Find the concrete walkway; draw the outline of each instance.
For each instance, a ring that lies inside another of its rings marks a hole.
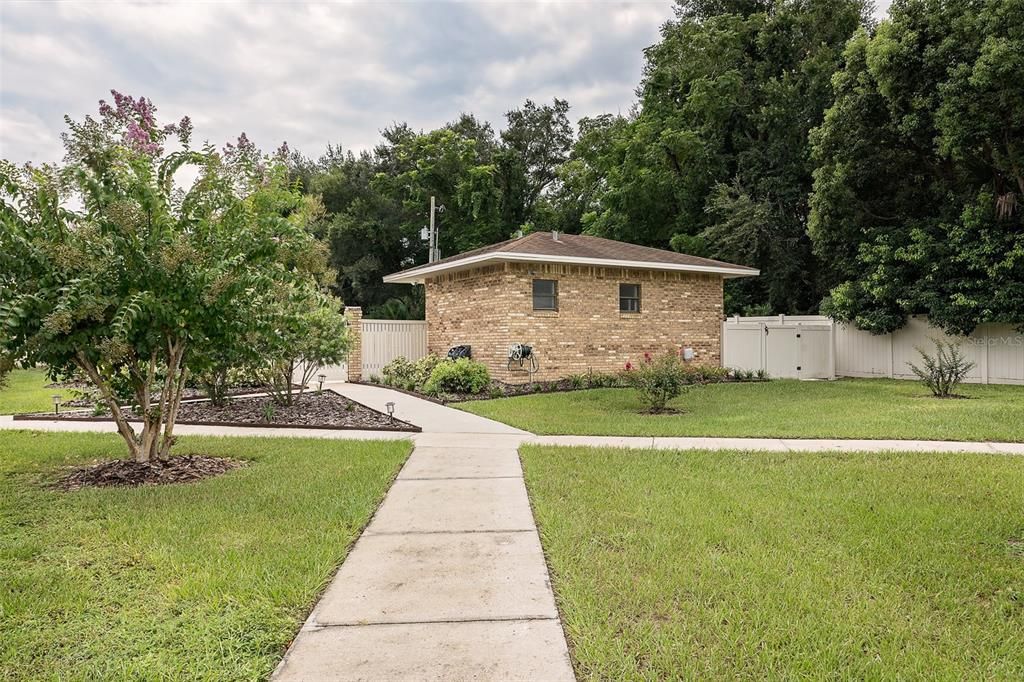
[[[381,412],[386,412],[386,402],[395,402],[395,418],[420,426],[424,432],[502,434],[513,434],[530,435],[524,431],[499,422],[439,404],[384,387],[361,384],[341,383],[328,382],[325,386],[332,388],[349,398]]]
[[[417,445],[382,504],[303,627],[273,678],[278,680],[573,680],[573,673],[517,455],[518,434],[462,435],[427,433]]]

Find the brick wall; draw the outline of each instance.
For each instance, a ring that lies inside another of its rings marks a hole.
[[[352,306],[345,306],[344,315],[347,319],[351,341],[347,362],[347,380],[353,382],[361,381],[362,375],[362,311],[360,307]]]
[[[470,344],[474,358],[487,364],[494,378],[512,383],[526,381],[527,375],[507,371],[507,350],[513,342],[532,345],[540,363],[537,379],[553,379],[584,372],[617,372],[629,361],[638,362],[646,351],[656,354],[693,347],[697,364],[720,365],[723,280],[717,275],[546,264],[507,263],[442,275],[426,281],[426,313],[429,351],[443,355],[453,345]],[[558,279],[558,311],[533,311],[532,300],[532,279]],[[619,313],[619,283],[641,284],[641,313]]]

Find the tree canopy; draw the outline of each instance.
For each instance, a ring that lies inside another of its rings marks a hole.
[[[833,78],[837,98],[814,137],[813,151],[816,162],[810,233],[833,285],[824,309],[837,318],[882,333],[900,328],[909,314],[926,313],[931,322],[955,333],[969,333],[980,323],[1024,321],[1024,234],[1020,202],[1024,192],[1024,16],[1024,3],[1014,0],[932,2],[905,0],[894,3],[889,20],[873,35],[861,29],[847,45],[842,69]]]

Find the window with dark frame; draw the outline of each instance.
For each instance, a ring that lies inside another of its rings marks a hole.
[[[639,284],[630,284],[620,283],[619,288],[619,304],[620,312],[631,313],[640,313],[640,303],[641,293]]]
[[[533,310],[545,310],[558,311],[558,284],[557,280],[534,279],[532,288],[533,304]]]

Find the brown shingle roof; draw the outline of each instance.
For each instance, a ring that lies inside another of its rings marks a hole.
[[[756,275],[760,272],[753,268],[685,254],[586,235],[559,234],[556,240],[553,232],[535,232],[520,238],[508,240],[469,251],[390,275],[384,279],[391,280],[414,281],[417,275],[457,269],[462,261],[478,262],[492,260],[486,256],[493,256],[493,260],[516,260],[516,256],[552,262],[574,262],[581,259],[635,263],[637,268],[642,264],[649,264],[654,269],[687,269],[715,271],[721,269],[729,270],[733,276]]]

